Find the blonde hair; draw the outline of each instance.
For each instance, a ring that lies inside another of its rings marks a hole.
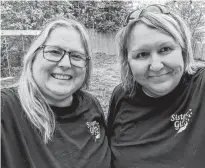
[[[24,58],[22,73],[20,77],[18,89],[18,93],[20,98],[20,101],[27,117],[34,127],[35,126],[40,133],[43,138],[45,145],[50,139],[51,141],[55,128],[55,118],[54,114],[43,95],[41,91],[38,87],[33,77],[32,72],[32,68],[33,60],[35,59],[36,53],[39,47],[44,44],[47,39],[53,30],[59,27],[72,27],[78,31],[81,36],[86,51],[86,55],[91,58],[91,50],[88,36],[86,32],[84,27],[78,22],[74,20],[63,18],[58,18],[53,20],[48,24],[45,27],[30,47],[27,53]],[[91,60],[89,60],[86,69],[86,74],[85,79],[80,89],[84,87],[88,89],[91,72]]]
[[[194,74],[201,67],[205,67],[205,63],[203,62],[197,62],[194,60],[191,41],[191,34],[187,26],[183,20],[182,19],[182,18],[171,12],[168,14],[155,13],[149,12],[145,12],[141,17],[133,20],[125,27],[124,27],[120,30],[119,31],[116,36],[117,46],[117,54],[120,59],[121,69],[121,75],[122,85],[125,90],[129,92],[130,96],[131,95],[135,92],[136,88],[138,85],[134,79],[132,73],[131,69],[127,60],[128,52],[127,48],[128,46],[128,40],[130,33],[135,25],[140,22],[145,24],[150,27],[157,29],[160,31],[169,35],[181,46],[182,50],[182,54],[185,66],[184,72],[190,74]]]

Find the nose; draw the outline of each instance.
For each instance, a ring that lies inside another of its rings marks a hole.
[[[162,59],[160,58],[161,57],[156,54],[152,56],[152,59],[150,65],[150,70],[155,71],[160,71],[164,66]]]
[[[66,53],[60,61],[59,60],[58,66],[62,67],[66,67],[71,68],[72,65],[71,64],[69,54]]]

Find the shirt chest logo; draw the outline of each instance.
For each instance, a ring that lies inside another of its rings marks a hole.
[[[175,130],[177,130],[177,134],[183,132],[187,127],[190,121],[190,119],[192,116],[192,109],[189,109],[187,113],[178,115],[177,114],[173,114],[171,117],[171,120],[174,124]]]
[[[95,140],[95,141],[100,138],[100,126],[98,122],[97,121],[94,121],[90,122],[86,122],[87,127],[89,130],[92,136],[94,136]]]

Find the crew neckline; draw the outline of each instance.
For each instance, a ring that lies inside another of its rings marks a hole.
[[[59,121],[67,119],[72,116],[75,115],[75,112],[78,106],[79,106],[79,102],[78,98],[76,94],[73,94],[73,100],[71,105],[70,106],[62,107],[55,106],[51,105],[50,106],[53,111],[57,121]]]

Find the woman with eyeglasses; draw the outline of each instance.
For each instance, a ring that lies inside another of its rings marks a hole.
[[[53,21],[46,26],[30,47],[27,54],[24,58],[24,64],[18,87],[3,89],[1,93],[2,105],[1,123],[2,141],[1,147],[2,151],[2,168],[69,168],[73,167],[80,168],[110,168],[110,150],[108,146],[108,141],[105,132],[105,124],[102,109],[97,99],[82,88],[88,87],[90,77],[91,63],[91,52],[87,34],[83,26],[74,20],[61,18]]]
[[[168,11],[165,6],[157,5],[151,5],[144,9],[132,12],[125,21],[124,27],[119,31],[117,36],[118,44],[118,55],[120,59],[121,69],[121,76],[122,82],[114,90],[111,98],[108,119],[108,135],[111,148],[112,158],[112,168],[118,168],[191,168],[195,167],[200,168],[205,166],[205,148],[204,144],[205,140],[205,63],[195,60],[192,52],[190,32],[182,19],[174,13]]]

